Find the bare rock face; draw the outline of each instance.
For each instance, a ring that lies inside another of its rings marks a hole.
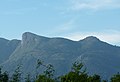
[[[32,43],[35,44],[38,42],[38,38],[37,35],[33,34],[29,32],[27,32],[22,35],[22,40],[21,45],[24,46],[28,46],[32,44]]]
[[[47,37],[39,36],[35,34],[29,32],[25,32],[22,36],[22,43],[21,41],[22,46],[28,46],[32,45],[33,46],[37,45],[41,42],[43,42],[47,40],[48,38]]]

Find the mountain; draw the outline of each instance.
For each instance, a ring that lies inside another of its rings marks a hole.
[[[84,62],[83,63],[85,68],[87,68],[87,72],[90,74],[98,74],[102,76],[104,78],[108,78],[114,74],[118,72],[120,72],[120,47],[114,46],[102,41],[95,37],[91,36],[85,38],[85,39],[78,41],[73,41],[68,39],[62,38],[50,38],[41,36],[28,32],[27,32],[22,35],[22,40],[17,42],[20,44],[15,46],[18,46],[10,51],[13,52],[8,55],[5,56],[9,57],[1,64],[4,68],[4,69],[9,71],[10,72],[14,71],[15,67],[20,64],[22,64],[22,69],[23,73],[28,73],[35,74],[35,71],[33,71],[36,67],[36,63],[37,59],[43,60],[45,64],[47,64],[49,63],[53,65],[55,69],[56,70],[55,75],[61,75],[67,73],[69,70],[70,72],[70,67],[71,67],[73,62],[78,61]],[[40,72],[44,70],[43,69],[41,66],[40,71]],[[6,44],[8,42],[5,40],[7,42],[3,43],[4,44]],[[2,44],[2,41],[0,43]]]
[[[2,38],[0,38],[0,64],[7,60],[9,57],[14,51],[20,42],[20,40],[9,40]]]

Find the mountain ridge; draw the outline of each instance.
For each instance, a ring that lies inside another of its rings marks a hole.
[[[113,74],[120,71],[120,64],[117,62],[120,62],[119,57],[120,59],[120,47],[117,47],[109,44],[100,40],[96,37],[92,36],[86,37],[85,39],[77,41],[73,41],[65,38],[61,38],[57,37],[51,38],[46,37],[37,35],[29,32],[25,32],[22,36],[22,40],[16,45],[13,47],[15,47],[14,51],[10,54],[9,53],[9,58],[6,60],[1,64],[4,68],[5,69],[11,72],[13,71],[18,64],[22,64],[23,66],[22,71],[25,73],[29,73],[30,71],[33,75],[34,74],[36,73],[31,70],[34,70],[36,65],[36,60],[39,59],[43,61],[47,64],[50,63],[54,66],[56,71],[58,71],[54,74],[59,75],[61,75],[67,73],[70,69],[71,66],[73,62],[77,61],[81,61],[84,63],[85,67],[87,67],[89,74],[99,74],[106,78],[110,77]],[[41,71],[43,70],[41,67]],[[13,45],[12,43],[11,45]]]

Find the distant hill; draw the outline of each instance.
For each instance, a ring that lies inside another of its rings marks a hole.
[[[20,42],[20,40],[9,40],[2,38],[0,38],[0,64],[6,61],[6,59],[7,61],[9,57],[14,51]]]
[[[43,61],[47,64],[50,63],[54,66],[56,71],[55,74],[57,75],[61,75],[66,73],[71,70],[70,69],[70,68],[73,62],[78,61],[79,61],[83,62],[84,66],[85,67],[86,67],[89,74],[98,74],[102,76],[104,78],[108,78],[114,74],[118,72],[120,72],[120,47],[114,46],[102,41],[97,38],[93,36],[86,37],[85,39],[78,41],[73,41],[68,39],[62,38],[50,38],[41,36],[28,32],[27,32],[23,34],[22,39],[21,41],[17,40],[10,41],[4,39],[0,40],[0,44],[3,46],[0,45],[0,47],[2,50],[0,50],[0,53],[4,54],[4,56],[2,55],[0,54],[0,58],[3,56],[4,58],[4,63],[2,59],[2,64],[1,64],[4,68],[4,69],[9,71],[12,72],[18,64],[22,64],[22,69],[23,73],[29,73],[33,74],[36,72],[32,70],[34,70],[36,65],[36,60],[39,59]],[[9,46],[5,47],[8,43],[9,42]],[[44,69],[42,68],[39,70],[41,71]],[[7,54],[5,53],[7,51],[8,52]],[[4,51],[5,51],[4,53],[3,52]]]

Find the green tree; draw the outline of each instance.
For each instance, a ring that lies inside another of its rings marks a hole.
[[[9,76],[7,72],[2,73],[2,69],[0,67],[0,82],[8,82],[9,78]]]
[[[37,70],[36,72],[37,76],[36,74],[36,78],[35,82],[54,82],[53,76],[54,74],[54,70],[55,72],[53,65],[50,64],[46,65],[42,63],[44,62],[38,59],[37,62],[36,70]],[[38,76],[38,71],[39,67],[42,66],[46,68],[46,69],[42,75],[40,73]]]
[[[71,69],[73,70],[67,74],[63,76],[61,76],[61,82],[87,82],[88,78],[88,76],[86,72],[86,69],[81,69],[83,68],[83,64],[78,62],[74,62],[76,63],[73,63],[73,65]]]
[[[108,80],[104,80],[101,82],[108,82]]]
[[[61,82],[87,82],[88,75],[86,74],[82,74],[78,75],[78,74],[74,72],[70,72],[66,75],[61,77]]]
[[[118,73],[112,77],[111,78],[111,82],[120,82],[120,74]]]
[[[39,75],[38,79],[34,82],[55,82],[54,79],[46,77],[45,75]]]
[[[38,71],[40,67],[40,66],[44,66],[43,61],[42,62],[39,58],[37,61],[36,70],[36,75],[35,79],[37,79],[39,75],[38,76]]]
[[[45,67],[47,68],[44,72],[45,76],[49,78],[52,78],[54,74],[55,71],[53,65],[49,64]]]
[[[89,79],[88,82],[101,82],[101,80],[100,76],[95,74],[96,75],[90,76],[89,75]]]
[[[73,72],[78,73],[76,74],[83,73],[86,71],[82,71],[83,65],[83,64],[78,62],[74,62],[72,68],[71,68]]]

